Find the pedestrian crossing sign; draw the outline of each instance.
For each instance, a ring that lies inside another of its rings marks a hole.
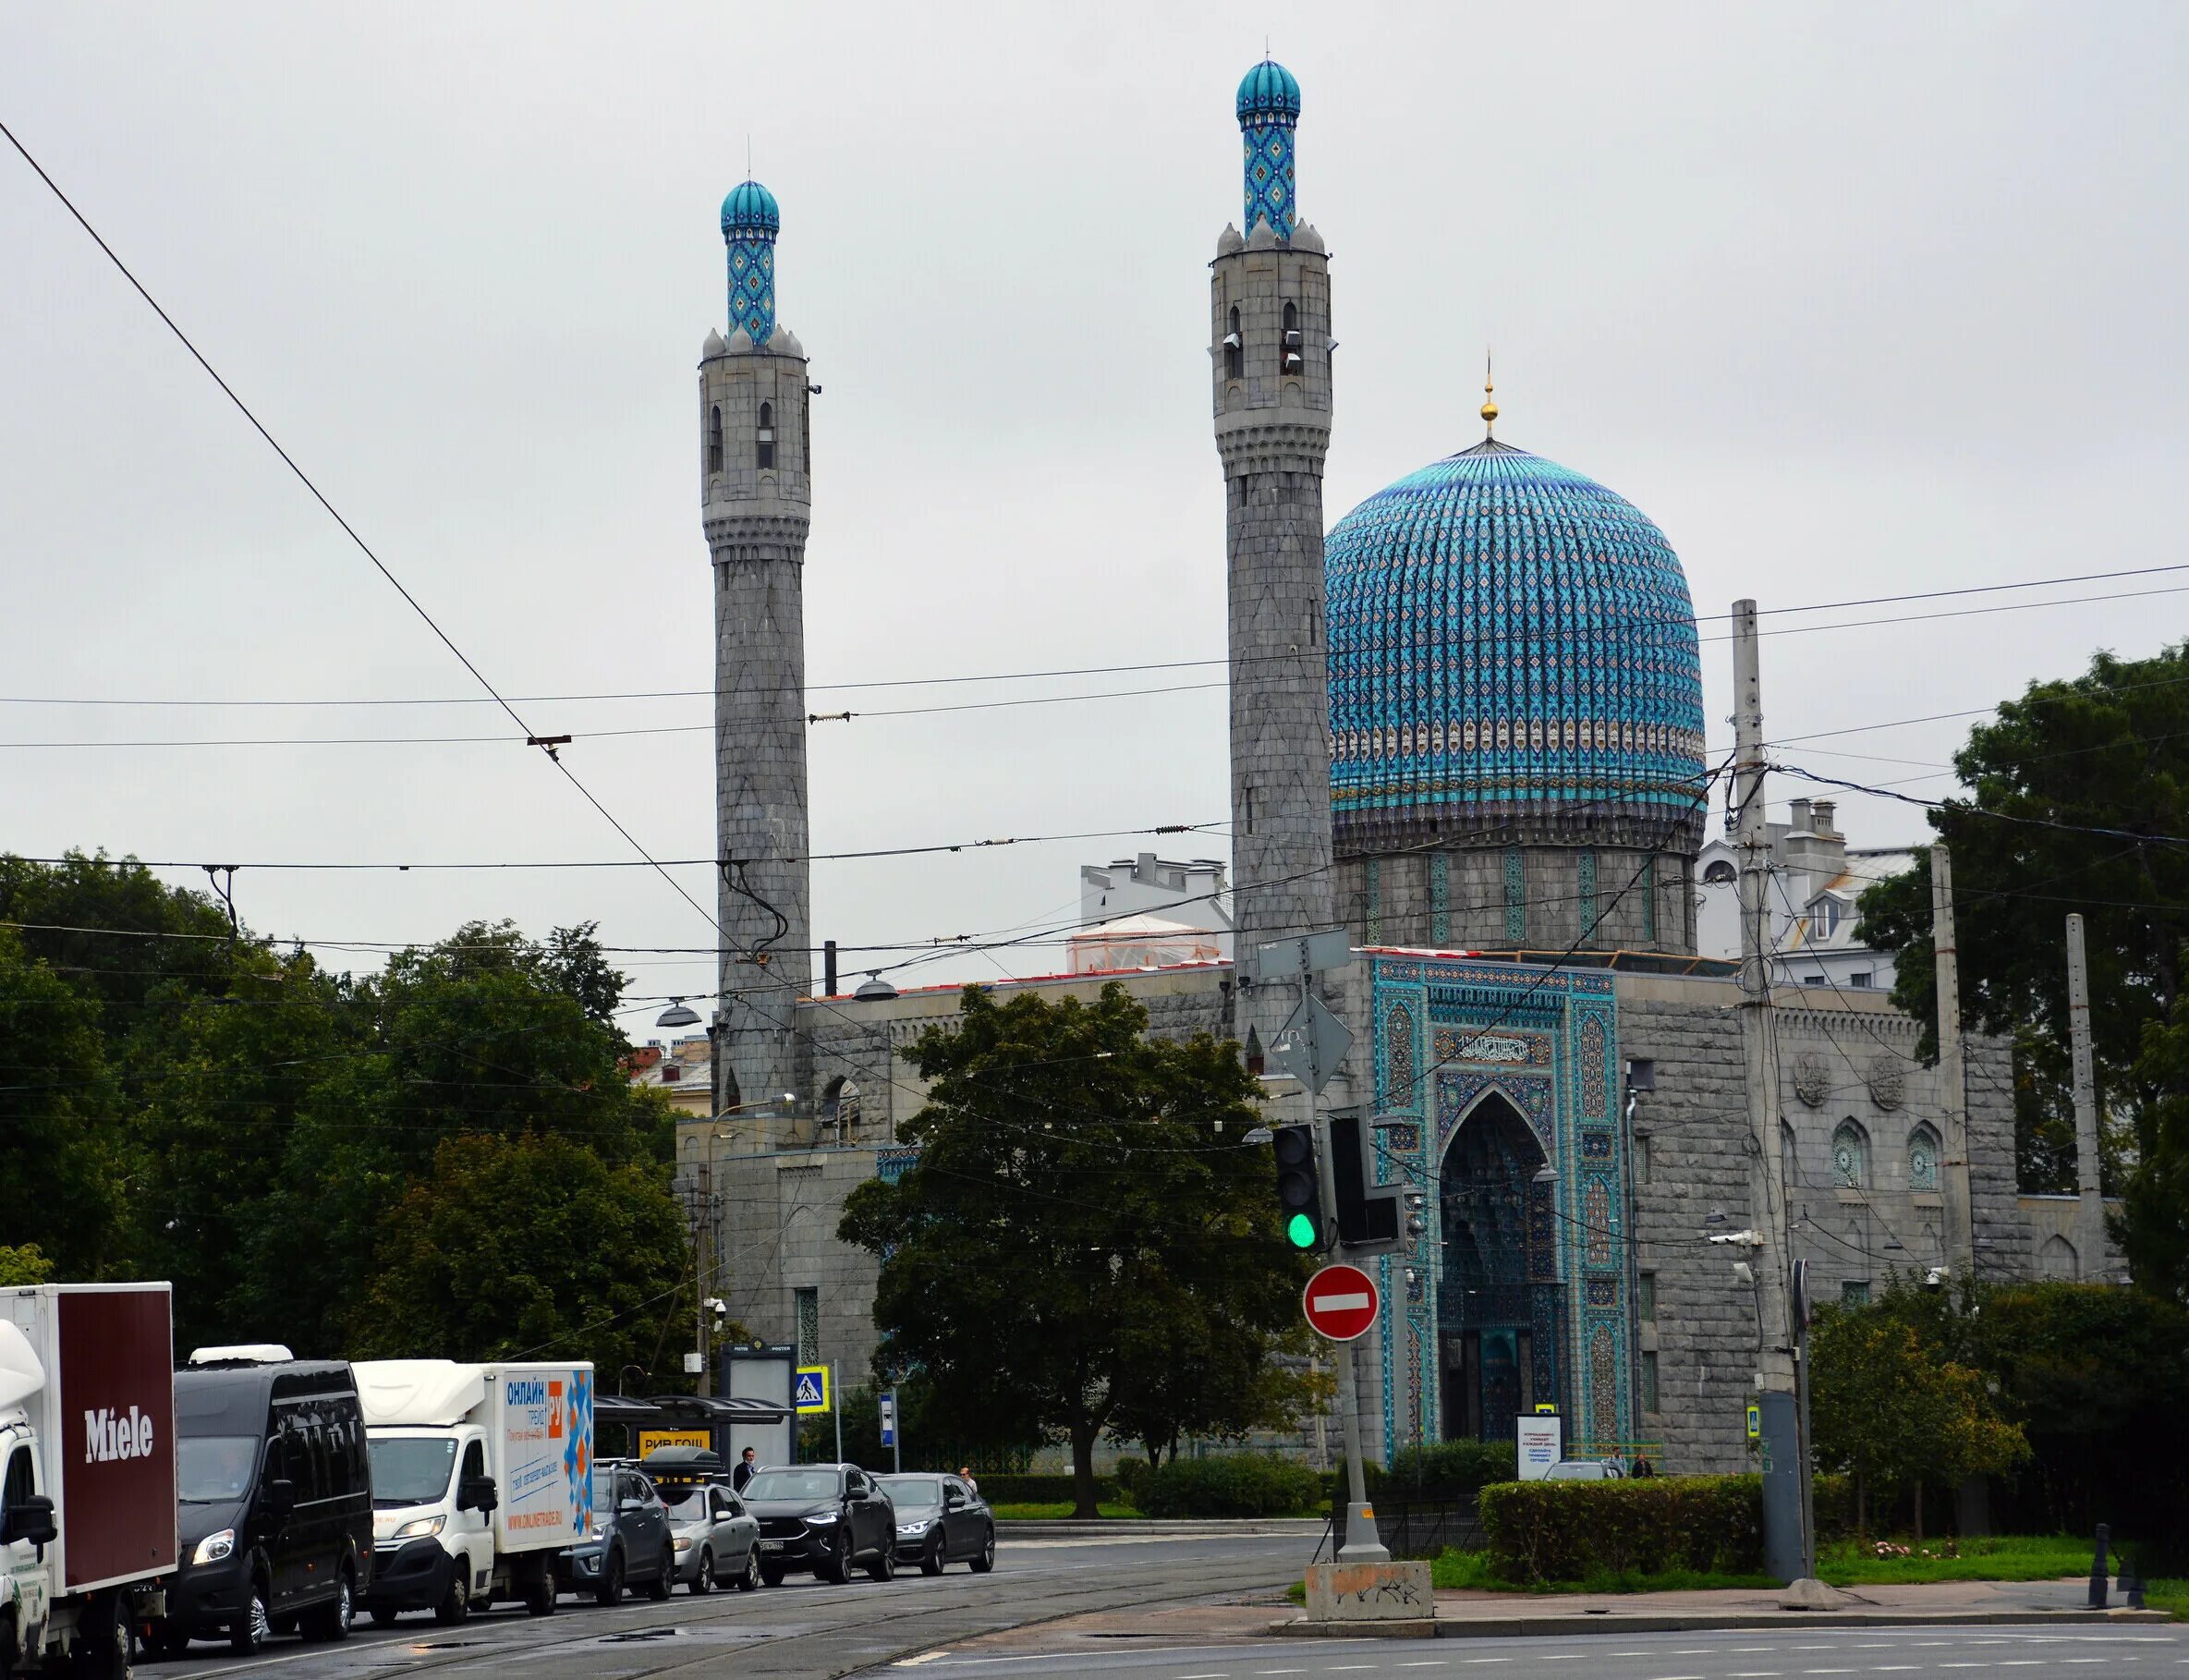
[[[829,1387],[829,1367],[822,1365],[797,1368],[796,1374],[795,1394],[796,1409],[801,1415],[826,1414],[832,1409]]]

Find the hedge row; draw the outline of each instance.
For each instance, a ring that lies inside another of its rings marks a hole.
[[[1404,1449],[1394,1455],[1388,1471],[1371,1463],[1366,1467],[1367,1489],[1373,1499],[1448,1503],[1471,1503],[1480,1489],[1494,1483],[1514,1481],[1517,1476],[1515,1443],[1512,1440],[1459,1440]],[[1344,1470],[1333,1472],[1332,1497],[1344,1499]]]
[[[1511,1482],[1485,1487],[1478,1500],[1490,1570],[1500,1577],[1527,1583],[1582,1580],[1598,1572],[1718,1571],[1748,1574],[1762,1570],[1762,1500],[1759,1476],[1661,1477],[1640,1479]]]
[[[1269,1517],[1309,1513],[1318,1508],[1322,1499],[1323,1479],[1310,1467],[1296,1461],[1268,1454],[1234,1453],[1200,1459],[1177,1459],[1136,1477],[1135,1503],[1144,1516],[1153,1518],[1206,1517]]]
[[[1075,1478],[1070,1474],[976,1472],[975,1479],[983,1498],[992,1504],[1041,1503],[1071,1503],[1076,1497]],[[1119,1503],[1123,1496],[1116,1478],[1097,1478],[1098,1499],[1103,1503]]]

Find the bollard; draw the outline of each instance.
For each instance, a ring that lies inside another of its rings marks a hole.
[[[2118,1586],[2124,1596],[2126,1606],[2131,1609],[2145,1609],[2144,1586],[2139,1566],[2124,1549],[2121,1560]]]
[[[2110,1532],[2107,1524],[2097,1525],[2094,1559],[2089,1584],[2088,1608],[2098,1610],[2108,1609],[2108,1543]]]

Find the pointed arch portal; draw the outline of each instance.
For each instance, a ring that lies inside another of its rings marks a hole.
[[[1511,1439],[1517,1415],[1559,1397],[1560,1313],[1556,1281],[1555,1187],[1543,1150],[1519,1112],[1501,1092],[1487,1092],[1453,1132],[1440,1167],[1439,1201],[1443,1245],[1437,1314],[1444,1438]]]

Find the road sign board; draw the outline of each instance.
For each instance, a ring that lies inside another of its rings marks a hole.
[[[1348,1343],[1363,1334],[1376,1320],[1379,1301],[1377,1286],[1368,1273],[1357,1267],[1341,1263],[1323,1267],[1311,1277],[1303,1293],[1304,1310],[1310,1328],[1329,1340]]]
[[[831,1401],[828,1366],[797,1367],[794,1392],[797,1411],[802,1415],[825,1414],[831,1410]]]
[[[1274,981],[1344,966],[1353,960],[1350,931],[1342,929],[1261,944],[1249,953],[1247,969],[1257,982]]]
[[[1319,1094],[1334,1076],[1354,1041],[1350,1029],[1311,992],[1295,1009],[1267,1052],[1267,1059],[1307,1087],[1309,1090]]]
[[[894,1390],[887,1390],[881,1394],[878,1401],[880,1419],[880,1445],[890,1446],[895,1445],[896,1429],[895,1416],[896,1406],[896,1394]]]

